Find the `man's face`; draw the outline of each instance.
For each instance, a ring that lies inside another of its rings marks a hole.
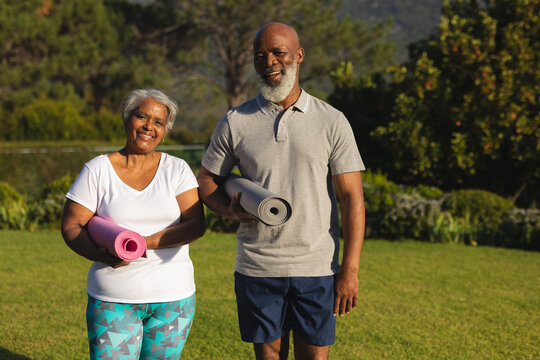
[[[280,84],[285,74],[285,68],[293,65],[298,66],[298,58],[299,44],[287,32],[277,28],[272,28],[260,33],[254,43],[254,66],[256,71],[263,81],[268,85],[274,87]]]

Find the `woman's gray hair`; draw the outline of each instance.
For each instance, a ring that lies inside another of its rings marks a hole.
[[[129,119],[142,101],[145,99],[150,98],[167,108],[168,114],[166,121],[166,133],[168,133],[172,128],[174,124],[178,110],[178,106],[176,102],[160,91],[155,89],[136,89],[129,94],[124,100],[122,104],[122,116],[124,127]]]

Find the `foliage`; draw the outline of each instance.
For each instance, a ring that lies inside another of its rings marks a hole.
[[[498,238],[499,236],[498,243],[507,247],[515,247],[532,250],[540,251],[540,210],[536,209],[513,209],[502,222],[499,227]]]
[[[362,177],[365,209],[366,213],[366,236],[371,237],[376,236],[380,233],[379,226],[386,215],[394,206],[394,200],[393,195],[399,191],[398,185],[388,180],[384,174],[368,171],[361,175]]]
[[[10,229],[17,230],[34,230],[38,226],[37,221],[32,215],[33,208],[23,201],[17,201],[0,205],[0,230],[6,230]]]
[[[67,193],[75,179],[70,173],[68,173],[62,177],[43,187],[42,194],[39,201],[35,204],[34,217],[39,224],[43,227],[59,227],[65,200],[65,194]]]
[[[419,182],[447,189],[481,187],[516,200],[525,191],[520,200],[527,206],[538,201],[537,191],[540,178],[540,167],[537,160],[540,137],[540,123],[539,94],[540,72],[536,71],[540,53],[540,2],[525,0],[491,0],[484,2],[469,0],[457,0],[444,2],[442,19],[437,32],[427,39],[412,45],[408,64],[391,66],[386,73],[368,78],[354,77],[350,64],[345,63],[334,72],[335,91],[329,100],[337,107],[343,110],[351,122],[363,155],[395,181],[407,184]],[[360,103],[362,111],[357,111]]]
[[[396,193],[394,196],[394,205],[392,209],[386,213],[380,224],[380,229],[379,234],[385,238],[390,239],[406,238],[421,239],[427,239],[429,232],[435,221],[441,213],[440,201],[436,200],[426,200],[416,193],[410,194]]]
[[[400,62],[405,60],[407,56],[407,45],[412,42],[418,41],[430,33],[436,27],[440,20],[441,0],[419,0],[413,1],[391,0],[380,1],[366,0],[343,0],[342,13],[347,14],[354,18],[369,22],[376,21],[373,19],[385,19],[392,18],[393,24],[390,35],[396,44],[397,49],[396,56],[396,60]]]
[[[481,229],[481,224],[476,220],[471,218],[470,214],[467,214],[463,217],[454,217],[448,212],[441,212],[435,219],[428,230],[428,239],[432,242],[463,244],[478,245],[478,239]]]
[[[153,54],[132,54],[128,52],[129,37],[126,33],[126,27],[121,18],[105,6],[103,0],[83,0],[69,1],[31,0],[22,2],[10,1],[0,6],[0,74],[2,81],[0,104],[0,113],[5,119],[10,131],[4,131],[0,138],[6,140],[32,139],[51,140],[72,138],[76,137],[86,139],[96,135],[95,131],[90,130],[94,122],[84,118],[101,110],[115,113],[119,111],[121,99],[133,88],[153,84],[159,84],[158,75],[162,75],[155,62],[147,62],[144,56]]]
[[[13,229],[18,230],[35,229],[37,225],[37,221],[33,220],[31,214],[33,209],[27,205],[25,198],[18,193],[12,186],[4,182],[0,182],[0,230]]]
[[[436,187],[424,185],[420,184],[421,185],[411,186],[407,187],[406,192],[409,193],[416,193],[420,195],[422,197],[429,200],[434,200],[439,199],[444,196],[444,192],[440,189]]]
[[[75,103],[65,100],[56,100],[48,98],[40,98],[29,104],[22,107],[17,111],[5,115],[6,126],[7,131],[3,134],[4,139],[9,141],[36,140],[48,141],[67,140],[76,138],[81,140],[96,139],[109,141],[123,139],[125,135],[120,115],[116,115],[102,108],[99,112],[92,112],[88,116],[83,115],[84,109],[79,109]]]
[[[501,222],[515,206],[510,201],[490,192],[482,190],[458,190],[450,193],[444,198],[442,206],[443,210],[447,210],[455,217],[459,217],[474,216],[475,219],[482,223],[485,228],[496,229]]]
[[[220,215],[209,209],[205,205],[205,212],[206,226],[208,230],[221,233],[235,233],[238,227],[238,222],[231,220]]]
[[[69,173],[64,176],[42,187],[40,198],[36,201],[32,202],[28,202],[6,183],[0,183],[0,196],[12,201],[0,201],[0,229],[29,230],[36,230],[37,228],[54,227],[58,227],[60,221],[65,199],[64,195],[69,189],[75,179]]]
[[[14,202],[20,202],[24,199],[22,197],[12,186],[5,182],[0,182],[0,205],[3,205]]]
[[[378,23],[372,26],[348,18],[338,19],[341,0],[324,1],[320,0],[284,1],[278,3],[269,0],[257,1],[230,1],[190,0],[186,1],[156,1],[144,6],[123,1],[114,1],[115,7],[125,12],[125,19],[132,22],[140,31],[140,43],[159,47],[166,56],[167,68],[198,87],[209,85],[227,96],[229,108],[235,106],[246,100],[256,84],[251,72],[252,52],[252,43],[256,30],[266,23],[273,21],[289,23],[299,32],[302,44],[308,54],[302,68],[303,81],[314,80],[312,84],[320,83],[339,62],[345,60],[352,60],[361,72],[381,68],[388,63],[393,51],[393,45],[385,38],[390,25]],[[139,11],[139,17],[129,16],[135,6],[144,12],[158,14],[162,22],[150,21],[143,24]]]

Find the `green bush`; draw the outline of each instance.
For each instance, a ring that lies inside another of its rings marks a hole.
[[[427,200],[416,193],[409,194],[401,193],[397,193],[393,196],[395,205],[387,212],[380,224],[380,232],[383,237],[390,239],[406,238],[421,239],[427,239],[430,228],[440,213],[440,201],[436,200]]]
[[[496,230],[501,222],[507,217],[509,213],[515,206],[508,200],[496,194],[483,190],[457,190],[447,195],[443,200],[442,209],[450,212],[453,217],[459,217],[472,216],[481,223],[485,231],[485,236],[491,236],[491,233]]]
[[[32,217],[32,208],[27,205],[24,199],[15,189],[5,182],[0,182],[0,229],[5,230],[9,229],[14,230],[31,230],[36,228],[37,222]]]
[[[371,237],[378,236],[381,234],[380,225],[384,218],[394,207],[394,195],[400,191],[400,187],[386,178],[386,176],[380,173],[375,173],[368,171],[362,174],[364,199],[366,212],[366,236]]]
[[[498,236],[498,243],[503,246],[517,248],[540,251],[540,210],[536,209],[513,209],[501,223],[499,227]]]
[[[0,205],[5,205],[14,202],[19,202],[23,201],[23,198],[12,186],[5,182],[0,182]]]
[[[461,243],[473,245],[478,245],[476,240],[481,229],[480,224],[469,216],[467,215],[462,218],[455,218],[448,212],[441,212],[429,228],[428,233],[428,237],[431,242],[452,243]]]
[[[231,220],[220,215],[209,209],[205,205],[205,213],[206,225],[207,229],[215,232],[228,233],[233,233],[237,230],[239,223],[235,221]]]
[[[88,116],[84,119],[89,130],[84,133],[77,134],[77,138],[90,139],[96,139],[108,141],[121,140],[125,140],[125,132],[123,122],[120,114],[114,114],[106,110],[101,110],[97,113],[94,113]]]
[[[65,100],[58,100],[44,97],[20,108],[15,112],[9,113],[0,109],[0,113],[5,123],[6,130],[0,138],[10,141],[25,140],[43,140],[48,141],[77,139],[82,140],[94,139],[104,141],[124,140],[125,133],[121,116],[102,109],[98,113],[84,108],[84,102],[75,99]]]
[[[69,101],[44,98],[36,101],[18,110],[14,115],[18,129],[12,133],[18,137],[13,139],[9,138],[8,140],[50,140],[71,139],[85,133],[84,129],[88,127],[76,106]]]
[[[65,201],[65,194],[70,188],[75,179],[72,175],[68,173],[62,177],[43,187],[41,198],[34,205],[31,215],[41,227],[55,227],[59,226]]]
[[[35,230],[37,227],[37,220],[32,216],[33,208],[22,201],[18,201],[17,202],[13,202],[4,205],[0,205],[0,230]]]
[[[440,189],[436,187],[423,185],[418,185],[416,186],[412,186],[407,188],[407,193],[416,193],[418,194],[425,199],[429,200],[433,200],[440,199],[444,194],[444,192]]]

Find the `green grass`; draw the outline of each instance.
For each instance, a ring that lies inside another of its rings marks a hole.
[[[336,344],[331,349],[331,359],[540,359],[540,253],[503,249],[406,241],[398,242],[367,240],[364,246],[360,275],[360,303],[351,315],[338,319]],[[58,232],[24,232],[2,231],[0,235],[0,359],[88,359],[84,316],[86,299],[85,280],[90,263],[73,253],[63,242]],[[210,233],[191,246],[191,255],[195,265],[197,288],[197,311],[194,324],[183,354],[183,359],[253,359],[251,345],[241,342],[237,325],[233,283],[235,236]]]

